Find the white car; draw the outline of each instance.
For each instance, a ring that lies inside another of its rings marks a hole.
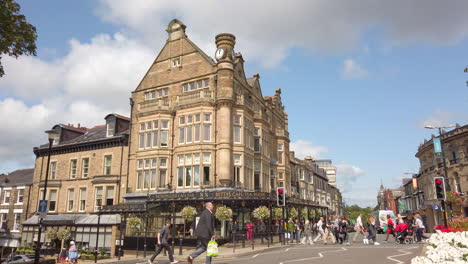
[[[396,223],[396,218],[394,212],[390,210],[380,210],[372,212],[372,213],[376,219],[379,225],[377,229],[378,229],[378,233],[383,233],[383,230],[384,228],[387,224],[387,215],[390,215],[393,222]]]

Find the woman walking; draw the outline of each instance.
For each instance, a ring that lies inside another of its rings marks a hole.
[[[359,214],[359,215],[356,220],[356,223],[354,229],[355,230],[355,234],[353,238],[353,243],[356,242],[358,235],[362,235],[363,239],[365,239],[365,235],[363,231],[364,227],[363,228],[362,217],[361,219],[362,215],[363,214]]]
[[[293,243],[294,241],[295,225],[292,219],[293,218],[289,218],[287,225],[287,229],[289,236],[290,243]]]
[[[380,245],[376,240],[377,233],[376,220],[374,216],[373,215],[369,215],[367,219],[366,228],[368,232],[368,235],[366,239],[364,239],[364,244],[369,244],[369,240],[372,240],[374,245]]]
[[[246,225],[246,240],[250,242],[252,245],[253,239],[253,234],[254,224],[249,221],[248,221]]]
[[[324,245],[327,245],[327,242],[328,238],[331,238],[332,244],[336,244],[336,241],[335,236],[333,232],[333,224],[332,219],[330,216],[327,220],[326,225],[324,241]]]
[[[383,241],[386,243],[388,243],[388,239],[391,234],[395,239],[395,234],[394,229],[395,225],[392,219],[390,214],[388,214],[387,217],[387,222],[386,239]]]
[[[68,258],[70,263],[75,264],[77,263],[77,258],[78,256],[76,247],[74,241],[72,241],[71,240],[70,245],[68,252]]]

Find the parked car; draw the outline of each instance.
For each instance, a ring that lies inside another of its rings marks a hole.
[[[23,264],[34,263],[34,260],[35,256],[30,254],[20,255],[12,254],[1,263],[4,264]],[[42,257],[39,258],[39,263],[44,264],[54,264],[55,262],[55,260],[51,259],[46,259]]]

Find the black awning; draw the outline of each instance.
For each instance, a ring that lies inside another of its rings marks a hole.
[[[119,204],[113,205],[109,205],[103,206],[99,212],[101,214],[123,214],[140,213],[144,213],[148,212],[148,208],[147,204],[147,200],[136,200],[134,201],[132,200],[127,202]],[[151,208],[158,206],[153,204]]]

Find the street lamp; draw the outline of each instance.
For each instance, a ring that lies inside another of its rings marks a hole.
[[[442,137],[441,139],[442,133],[442,129],[445,128],[450,128],[454,127],[454,125],[442,126],[435,126],[427,125],[423,128],[430,129],[438,129],[439,133],[440,147],[444,172],[444,177],[447,183],[449,183],[448,178],[448,173],[446,164],[445,155],[442,144]],[[445,202],[442,198],[441,203],[442,208],[443,212],[443,215],[444,225],[447,226],[447,216],[445,208]],[[444,188],[447,189],[444,191],[450,191],[450,184],[446,184]]]
[[[53,145],[54,141],[57,137],[58,133],[58,131],[54,130],[47,130],[49,131],[45,131],[48,135],[49,144],[48,151],[48,156],[46,170],[45,180],[44,185],[44,189],[43,193],[42,200],[46,200],[46,197],[48,180],[50,161],[52,145]],[[43,218],[39,216],[39,225],[38,236],[36,244],[35,253],[34,264],[39,264],[40,250],[40,245],[43,222]]]

